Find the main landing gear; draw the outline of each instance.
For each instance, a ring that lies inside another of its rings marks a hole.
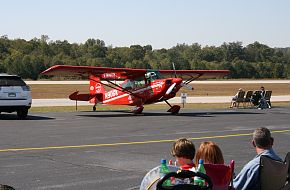
[[[166,99],[165,101],[170,107],[170,109],[166,112],[172,112],[170,113],[174,115],[178,114],[181,107],[178,105],[173,105],[175,106],[170,105],[168,101]]]
[[[95,113],[96,109],[96,105],[93,106],[93,110]]]
[[[141,114],[144,108],[143,106],[137,106],[131,109],[131,111],[132,113],[137,114]]]

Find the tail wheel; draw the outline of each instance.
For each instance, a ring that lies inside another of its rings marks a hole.
[[[25,119],[27,117],[28,113],[28,109],[24,108],[24,109],[17,110],[17,115],[19,119]]]

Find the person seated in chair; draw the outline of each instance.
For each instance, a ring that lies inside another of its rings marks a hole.
[[[173,144],[171,152],[171,155],[175,157],[176,159],[177,164],[179,165],[181,170],[190,170],[195,167],[193,160],[195,156],[195,147],[193,143],[189,140],[185,138],[181,138],[177,140],[173,143]]]
[[[270,130],[264,127],[260,127],[262,128],[258,128],[254,131],[253,136],[252,144],[255,149],[257,153],[257,156],[252,160],[245,165],[239,174],[235,177],[233,182],[234,184],[234,188],[237,190],[256,190],[260,189],[259,184],[259,173],[260,159],[261,155],[265,155],[273,159],[278,161],[282,161],[280,157],[276,154],[272,148],[274,140],[271,136]]]
[[[201,143],[200,146],[197,151],[196,156],[196,160],[197,162],[200,158],[204,160],[204,165],[206,172],[207,175],[211,178],[213,185],[213,186],[212,190],[227,190],[232,189],[232,182],[234,170],[234,161],[232,160],[229,165],[225,165],[223,155],[221,150],[216,143],[210,141],[206,141]]]
[[[261,86],[260,88],[261,94],[260,92],[261,97],[260,101],[261,107],[263,106],[269,108],[271,108],[271,103],[269,99],[267,102],[266,97],[266,92],[264,86]]]
[[[197,151],[196,156],[196,164],[198,164],[198,160],[203,159],[204,161],[204,163],[217,164],[224,164],[224,160],[223,155],[221,150],[218,146],[218,145],[211,141],[205,141],[200,144],[200,146]]]
[[[260,91],[255,91],[252,96],[251,99],[250,99],[254,106],[258,106],[260,101],[261,97]]]
[[[244,90],[241,88],[239,88],[238,92],[234,95],[236,96],[233,96],[231,103],[230,108],[236,107],[236,102],[238,98],[238,94],[242,91]]]

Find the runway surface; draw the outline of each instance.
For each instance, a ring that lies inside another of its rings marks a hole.
[[[180,114],[176,116],[171,115],[162,110],[144,110],[144,114],[136,116],[124,111],[108,112],[80,112],[58,113],[32,113],[27,120],[17,120],[16,114],[0,114],[0,183],[12,185],[15,189],[24,190],[44,190],[48,189],[75,190],[83,189],[90,190],[129,190],[138,189],[142,179],[146,172],[159,164],[161,158],[171,159],[170,150],[174,139],[181,137],[191,138],[197,148],[202,141],[211,140],[217,143],[222,149],[226,163],[232,159],[236,161],[236,174],[240,171],[242,166],[256,155],[250,142],[252,133],[255,128],[264,126],[271,129],[274,139],[274,150],[284,159],[286,153],[290,151],[290,128],[289,121],[290,107],[277,107],[273,109],[259,110],[254,109],[216,110],[182,110]]]

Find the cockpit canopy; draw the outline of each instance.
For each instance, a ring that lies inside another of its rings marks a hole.
[[[159,71],[156,71],[148,70],[146,74],[145,73],[145,78],[150,81],[158,79],[162,79],[163,78]]]

